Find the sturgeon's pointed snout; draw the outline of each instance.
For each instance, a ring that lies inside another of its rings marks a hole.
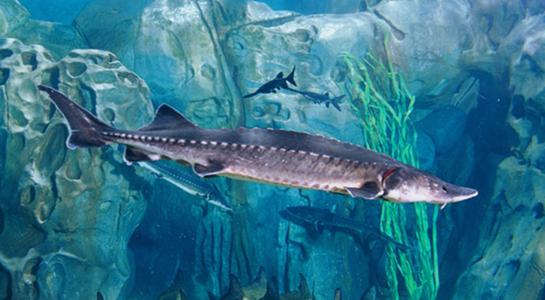
[[[447,194],[450,198],[450,202],[458,202],[472,198],[477,196],[478,195],[478,191],[474,189],[455,185],[447,183],[443,185],[443,189]]]

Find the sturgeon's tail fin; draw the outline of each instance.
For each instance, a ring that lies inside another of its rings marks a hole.
[[[50,87],[39,85],[39,90],[46,92],[59,111],[62,113],[68,124],[69,130],[69,136],[66,143],[68,148],[73,149],[77,147],[97,147],[107,144],[109,141],[105,139],[102,133],[105,132],[115,131],[115,129],[107,125],[98,119],[92,114],[60,92]]]
[[[294,66],[292,70],[288,76],[286,77],[286,81],[291,83],[292,85],[297,86],[297,85],[294,78],[295,66]]]

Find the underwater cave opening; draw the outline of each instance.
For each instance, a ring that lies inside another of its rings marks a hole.
[[[509,87],[508,76],[496,77],[489,73],[480,71],[471,71],[472,75],[480,81],[477,104],[468,114],[465,132],[469,135],[475,147],[474,154],[475,167],[471,171],[467,184],[479,190],[479,195],[472,201],[463,202],[450,208],[451,220],[444,218],[439,218],[438,228],[452,226],[452,231],[448,240],[450,241],[440,262],[440,273],[441,283],[437,299],[449,299],[453,297],[457,284],[456,280],[468,267],[472,263],[472,259],[478,246],[480,232],[474,228],[481,228],[487,210],[499,208],[490,208],[490,202],[494,188],[498,163],[512,154],[513,148],[519,141],[516,133],[507,121],[509,113],[515,110],[520,113],[517,109],[515,97]]]

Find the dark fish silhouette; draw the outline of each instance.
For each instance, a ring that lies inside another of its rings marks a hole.
[[[316,93],[307,91],[303,91],[291,88],[287,89],[291,91],[300,94],[309,100],[316,104],[320,104],[325,103],[326,107],[330,107],[328,106],[331,105],[337,109],[339,111],[341,111],[340,105],[339,105],[341,101],[345,96],[346,95],[343,95],[335,97],[330,97],[329,92],[326,92],[323,94]]]
[[[342,232],[351,235],[358,242],[362,242],[364,236],[371,235],[377,238],[394,244],[401,249],[406,250],[410,248],[407,246],[394,240],[394,239],[376,229],[365,224],[346,217],[341,216],[334,213],[329,210],[307,206],[297,206],[293,207],[289,207],[280,211],[280,216],[287,220],[303,227],[312,235],[316,235],[320,234],[325,230],[336,232]]]
[[[301,188],[314,189],[349,195],[353,197],[371,200],[380,198],[397,202],[425,202],[444,205],[472,198],[479,194],[476,190],[450,184],[432,175],[400,162],[388,156],[355,145],[324,137],[305,133],[282,130],[256,129],[207,129],[197,127],[172,108],[166,105],[160,106],[152,123],[138,130],[123,130],[110,127],[61,93],[49,87],[40,85],[39,89],[46,92],[67,120],[70,134],[66,144],[71,149],[78,147],[96,147],[114,143],[127,145],[124,157],[127,162],[167,159],[191,165],[195,173],[202,177],[217,175]]]
[[[294,77],[295,67],[293,67],[292,71],[285,78],[283,72],[279,72],[276,77],[272,80],[264,84],[260,87],[254,92],[243,96],[243,98],[249,98],[259,94],[276,93],[280,89],[289,89],[288,82],[297,87],[296,81],[295,83]]]

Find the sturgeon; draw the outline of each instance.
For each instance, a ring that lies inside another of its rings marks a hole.
[[[69,133],[66,143],[68,148],[85,147],[97,147],[115,143],[126,145],[124,158],[128,162],[168,159],[192,166],[195,173],[202,177],[218,175],[298,188],[313,189],[349,195],[353,197],[371,200],[380,199],[396,202],[424,202],[445,205],[474,197],[478,194],[476,190],[451,184],[423,171],[402,163],[388,156],[358,146],[322,136],[293,131],[255,128],[221,129],[207,129],[198,127],[168,105],[163,104],[157,110],[154,120],[148,125],[137,130],[124,130],[111,127],[60,92],[50,87],[39,85],[40,90],[46,92],[68,123]]]

